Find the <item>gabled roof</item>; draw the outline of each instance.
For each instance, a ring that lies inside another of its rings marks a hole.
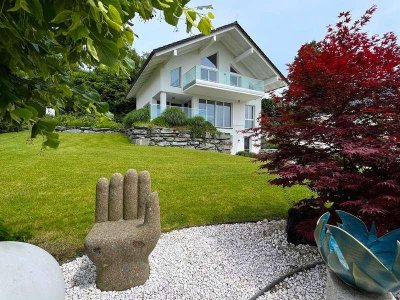
[[[273,84],[273,89],[281,88],[287,85],[288,81],[285,77],[266,55],[240,25],[236,20],[235,22],[213,29],[210,34],[207,36],[200,34],[174,42],[152,50],[136,77],[132,79],[132,87],[127,96],[127,98],[133,97],[140,88],[158,66],[170,57],[170,53],[175,50],[186,47],[190,47],[191,50],[202,47],[202,44],[208,43],[210,38],[226,32],[229,37],[229,41],[226,37],[223,41],[225,45],[233,52],[233,48],[239,53],[233,53],[238,56],[250,47],[252,47],[259,58],[264,61],[264,64],[256,61],[252,64],[255,68],[263,68],[265,72],[270,71],[271,78],[265,78],[266,84]],[[234,36],[229,34],[232,29],[236,29],[238,36]],[[274,76],[276,75],[277,81],[266,82]],[[263,73],[259,69],[257,73]],[[245,40],[245,43],[241,42],[240,40]],[[240,43],[242,48],[240,50]]]

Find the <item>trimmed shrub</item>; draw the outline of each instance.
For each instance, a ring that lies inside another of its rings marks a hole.
[[[123,119],[123,124],[127,126],[131,126],[139,122],[149,122],[150,120],[150,107],[147,105],[142,108],[135,110],[132,111],[125,115],[125,117]]]
[[[162,115],[167,125],[172,126],[183,126],[187,124],[187,117],[186,113],[179,108],[177,107],[170,107],[172,108],[167,108],[163,113]]]
[[[205,137],[207,133],[214,135],[216,134],[217,130],[210,122],[206,121],[203,117],[199,116],[194,116],[194,117],[187,119],[188,128],[189,128],[192,134],[192,137],[196,138]]]
[[[169,127],[169,124],[167,124],[165,119],[164,116],[165,115],[161,115],[155,118],[151,121],[151,124],[158,126],[165,127]]]

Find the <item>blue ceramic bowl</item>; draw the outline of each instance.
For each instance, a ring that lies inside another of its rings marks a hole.
[[[400,290],[400,228],[386,234],[378,238],[375,225],[373,223],[369,231],[364,223],[358,218],[348,213],[339,210],[335,211],[343,222],[337,226],[329,225],[327,223],[330,216],[329,212],[322,215],[318,221],[314,234],[315,239],[320,253],[323,259],[331,270],[343,281],[347,284],[356,288],[372,293],[382,294],[388,292],[395,292]]]

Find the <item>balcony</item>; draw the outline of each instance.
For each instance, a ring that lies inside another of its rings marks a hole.
[[[250,101],[264,96],[264,81],[244,76],[234,73],[211,68],[203,66],[195,66],[183,75],[183,91],[188,94],[202,96],[210,99],[221,98],[232,100],[237,100]]]

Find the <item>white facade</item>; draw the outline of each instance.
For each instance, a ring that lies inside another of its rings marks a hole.
[[[156,117],[168,106],[175,106],[180,107],[190,115],[201,115],[216,126],[219,131],[230,133],[233,138],[232,154],[246,150],[258,153],[259,149],[256,141],[252,141],[250,134],[241,132],[248,127],[258,127],[257,117],[261,114],[261,100],[267,91],[286,85],[280,73],[265,56],[237,23],[233,23],[217,29],[209,36],[198,36],[153,50],[127,97],[136,97],[137,109],[150,104],[152,117]],[[246,116],[246,105],[248,112]]]

